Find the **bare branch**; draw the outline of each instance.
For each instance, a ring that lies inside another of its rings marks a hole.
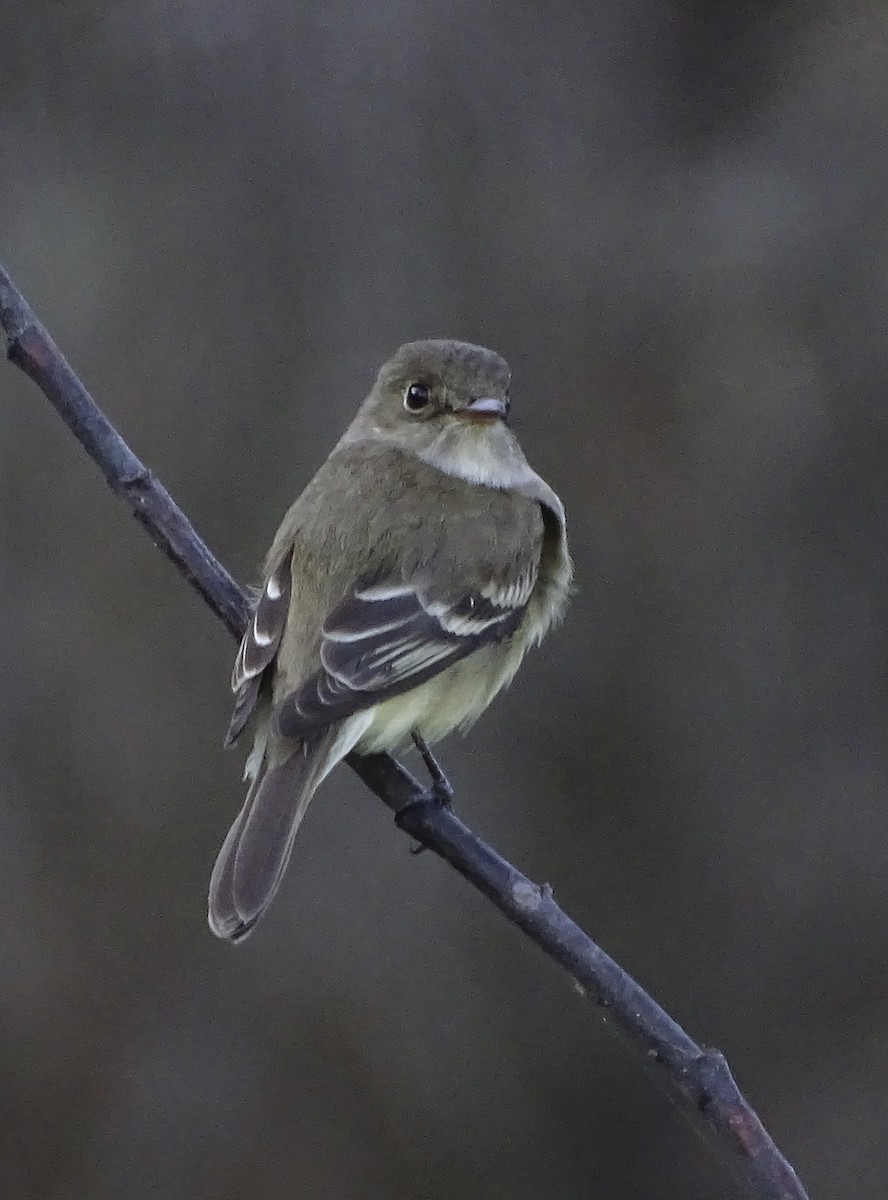
[[[567,972],[654,1069],[655,1077],[717,1154],[745,1184],[749,1195],[760,1200],[808,1200],[802,1185],[739,1090],[721,1053],[700,1048],[664,1010],[572,921],[555,902],[549,885],[537,886],[479,838],[449,809],[423,802],[424,789],[406,769],[388,755],[350,756],[348,762],[368,787],[396,814],[396,824],[412,837],[445,859]],[[38,385],[141,524],[232,633],[240,638],[250,609],[247,597],[208,549],[182,511],[142,462],[135,456],[93,400],[0,265],[0,324],[6,333],[8,358]]]

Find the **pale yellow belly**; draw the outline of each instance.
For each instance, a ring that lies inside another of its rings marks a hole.
[[[504,644],[484,648],[416,688],[372,708],[372,719],[355,746],[360,753],[395,752],[408,743],[412,730],[417,730],[430,745],[458,728],[466,728],[476,720],[499,691],[510,683],[521,662],[528,644],[528,638],[519,636]]]

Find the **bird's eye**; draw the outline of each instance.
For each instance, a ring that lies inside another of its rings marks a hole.
[[[431,398],[429,387],[422,383],[414,382],[407,387],[404,394],[403,403],[406,410],[412,413],[419,413],[429,405]]]

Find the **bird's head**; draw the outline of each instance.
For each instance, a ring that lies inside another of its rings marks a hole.
[[[493,459],[511,460],[518,445],[506,426],[510,405],[509,392],[510,370],[502,356],[488,349],[459,341],[430,339],[404,344],[381,369],[376,381],[347,435],[350,440],[362,437],[381,438],[414,453],[447,472],[487,483]]]

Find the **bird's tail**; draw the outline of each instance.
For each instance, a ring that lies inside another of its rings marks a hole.
[[[208,907],[210,929],[218,936],[236,943],[247,936],[272,901],[287,865],[298,827],[321,780],[352,747],[343,743],[342,730],[327,730],[312,740],[293,744],[289,753],[281,756],[279,745],[273,757],[266,747],[242,809],[225,839],[211,876]]]

